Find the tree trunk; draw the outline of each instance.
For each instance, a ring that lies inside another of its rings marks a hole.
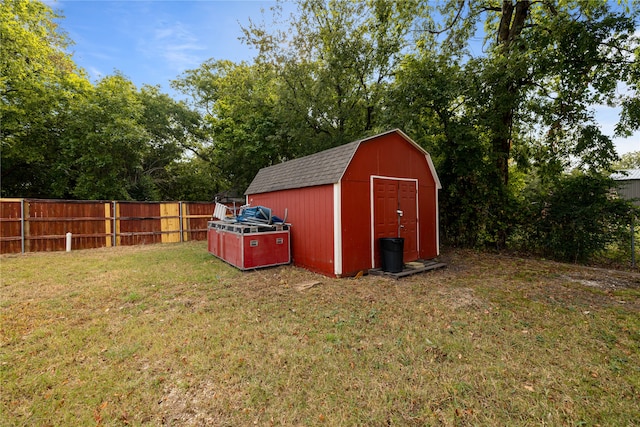
[[[498,127],[493,143],[493,147],[496,158],[496,168],[502,183],[506,186],[508,184],[509,166],[513,120],[520,88],[517,77],[513,75],[512,81],[508,81],[498,87],[506,88],[506,94],[495,93],[495,99],[500,105],[496,105],[501,111]],[[518,50],[513,49],[512,43],[518,38],[524,28],[531,4],[529,0],[516,1],[515,5],[511,0],[504,0],[502,4],[502,13],[498,29],[497,40],[498,45],[506,57],[518,54]],[[504,102],[505,98],[509,101],[505,106]]]

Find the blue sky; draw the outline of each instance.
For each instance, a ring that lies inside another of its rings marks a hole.
[[[60,26],[75,43],[71,48],[75,62],[87,71],[92,81],[119,71],[126,75],[138,88],[145,84],[160,85],[163,92],[175,95],[168,84],[186,70],[195,68],[208,59],[227,59],[235,62],[246,61],[251,62],[256,52],[241,42],[241,26],[247,26],[250,18],[255,22],[262,22],[262,9],[267,10],[276,4],[275,0],[191,0],[187,1],[169,0],[137,1],[81,0],[47,0],[48,4],[65,17],[60,20]],[[617,110],[602,106],[596,108],[598,121],[606,134],[612,135],[617,116]],[[640,132],[636,132],[631,138],[615,140],[619,154],[640,150]]]
[[[186,70],[196,68],[203,62],[210,58],[231,60],[237,62],[244,60],[251,61],[255,52],[238,39],[241,35],[241,25],[247,26],[250,17],[255,21],[261,21],[261,10],[275,5],[275,1],[118,1],[64,0],[47,2],[65,17],[59,21],[61,26],[75,43],[71,48],[75,62],[86,70],[93,81],[119,70],[139,87],[143,84],[161,85],[163,91],[170,92],[169,82]]]

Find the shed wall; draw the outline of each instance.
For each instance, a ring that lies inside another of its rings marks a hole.
[[[351,276],[362,270],[368,270],[371,266],[371,252],[370,235],[371,225],[370,210],[369,181],[351,180],[345,180],[341,183],[342,193],[341,199],[342,209],[342,275]]]
[[[420,242],[420,257],[424,259],[429,259],[434,258],[439,255],[439,246],[438,203],[438,191],[435,186],[423,185],[419,185],[420,209],[420,225],[421,229]]]
[[[288,214],[287,222],[292,224],[291,233],[292,255],[294,264],[331,276],[337,271],[344,276],[355,275],[358,271],[380,266],[379,248],[372,240],[371,196],[372,176],[403,180],[417,181],[418,205],[418,257],[427,259],[437,257],[438,250],[437,179],[432,173],[429,161],[424,152],[403,137],[401,133],[393,132],[368,139],[359,144],[339,183],[327,185],[275,191],[247,196],[247,202],[253,205],[263,205],[272,208],[276,215],[282,216],[286,207]],[[340,212],[340,218],[333,218],[336,211]]]
[[[431,173],[425,156],[398,134],[391,133],[361,144],[345,173],[341,183],[342,187],[343,275],[349,275],[363,269],[371,268],[371,221],[369,209],[370,203],[370,179],[372,175],[418,180],[419,257],[429,259],[438,255],[437,220],[437,194],[436,183]],[[380,266],[379,248],[374,247],[376,263],[376,268]]]
[[[328,185],[319,186],[257,194],[247,196],[247,202],[253,206],[260,205],[270,207],[275,215],[282,217],[287,208],[287,222],[292,224],[291,231],[291,251],[294,264],[310,270],[328,275],[334,275],[333,198],[333,185]]]

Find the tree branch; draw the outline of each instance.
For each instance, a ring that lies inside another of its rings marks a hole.
[[[497,44],[503,44],[508,45],[510,40],[510,31],[514,8],[510,0],[503,0],[503,2],[501,10],[502,14],[500,20],[497,37]]]
[[[465,4],[465,0],[460,0],[458,4],[458,9],[455,16],[451,22],[444,28],[440,30],[428,29],[426,31],[431,34],[438,35],[446,32],[452,29],[457,22],[460,18]]]
[[[515,8],[515,14],[514,18],[513,23],[509,32],[509,41],[511,42],[520,35],[524,27],[525,22],[529,15],[530,1],[517,1]]]

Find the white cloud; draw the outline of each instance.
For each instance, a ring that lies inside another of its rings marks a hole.
[[[93,81],[97,81],[101,79],[106,76],[106,73],[102,72],[102,71],[95,67],[90,66],[87,70],[86,70],[89,75],[90,79]]]
[[[617,153],[620,155],[627,153],[636,151],[640,151],[640,132],[636,132],[635,134],[630,137],[625,139],[617,138],[613,140],[617,150]]]
[[[202,60],[199,52],[206,50],[206,46],[199,41],[197,36],[188,29],[182,22],[168,23],[165,21],[160,21],[147,33],[148,37],[139,39],[137,48],[145,57],[151,61],[159,60],[164,62],[164,66],[168,67],[178,74],[189,68],[193,68],[198,66]]]

